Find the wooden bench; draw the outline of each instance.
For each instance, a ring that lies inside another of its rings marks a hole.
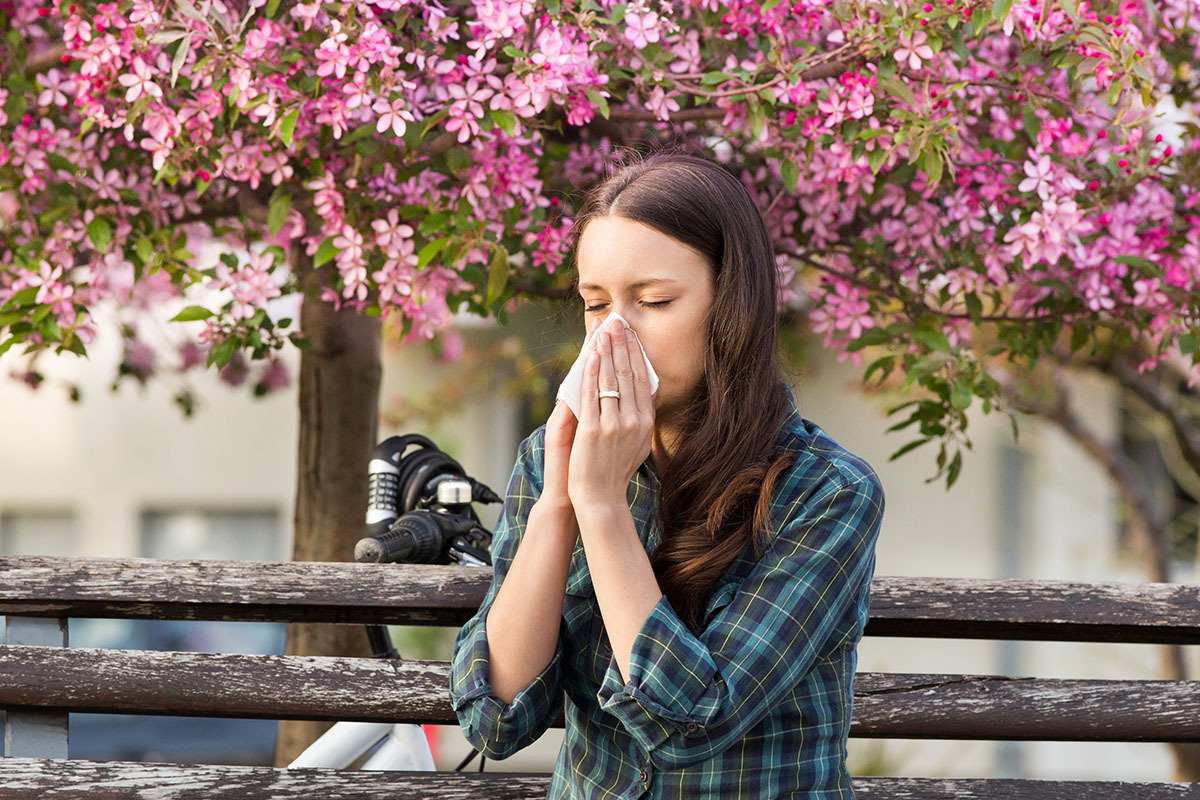
[[[0,645],[0,706],[9,712],[14,755],[0,760],[0,797],[10,800],[29,798],[222,798],[248,800],[283,797],[364,800],[485,797],[502,800],[544,798],[549,776],[494,773],[399,773],[82,761],[56,757],[54,731],[66,726],[66,711],[284,719],[391,721],[457,724],[448,697],[447,662],[83,649],[44,643]],[[441,625],[460,626],[480,603],[489,582],[489,568],[309,563],[210,562],[0,557],[0,614],[9,615],[11,642],[56,632],[71,617]],[[852,737],[1169,742],[1200,742],[1200,681],[1042,679],[988,675],[859,673],[855,676]],[[876,577],[866,635],[881,636],[1200,644],[1200,588],[1195,585]],[[1200,798],[1200,783],[860,777],[853,784],[861,800],[992,798],[1040,800]]]

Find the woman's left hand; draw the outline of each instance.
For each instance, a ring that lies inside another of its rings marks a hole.
[[[655,414],[645,362],[635,336],[629,328],[610,333],[600,332],[596,350],[585,368],[582,387],[580,415],[569,460],[568,475],[568,493],[573,506],[579,511],[589,505],[620,503],[627,505],[627,489],[631,478],[650,453],[653,440]],[[619,397],[599,397],[600,391],[619,391]]]

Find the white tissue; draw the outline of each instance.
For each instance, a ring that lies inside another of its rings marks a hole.
[[[616,327],[619,321],[621,332],[630,327],[627,321],[616,312],[610,312],[607,318],[586,338],[579,355],[558,390],[557,398],[565,402],[578,419],[580,415],[582,382],[588,357],[596,348],[596,335],[602,331]],[[635,331],[634,334],[645,363],[651,396],[657,391],[659,380]]]

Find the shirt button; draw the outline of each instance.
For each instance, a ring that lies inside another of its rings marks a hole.
[[[685,732],[690,735],[695,735],[702,732],[703,728],[698,724],[694,722],[688,722],[685,727]]]
[[[648,785],[649,781],[649,772],[644,768],[640,770],[640,780],[642,784]]]

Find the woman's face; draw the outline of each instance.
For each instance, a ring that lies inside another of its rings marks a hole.
[[[704,377],[706,322],[714,297],[710,268],[705,258],[682,242],[641,223],[619,217],[599,217],[586,224],[577,250],[578,290],[583,300],[586,329],[589,335],[615,310],[637,334],[660,382],[654,398],[656,415],[679,407]]]

